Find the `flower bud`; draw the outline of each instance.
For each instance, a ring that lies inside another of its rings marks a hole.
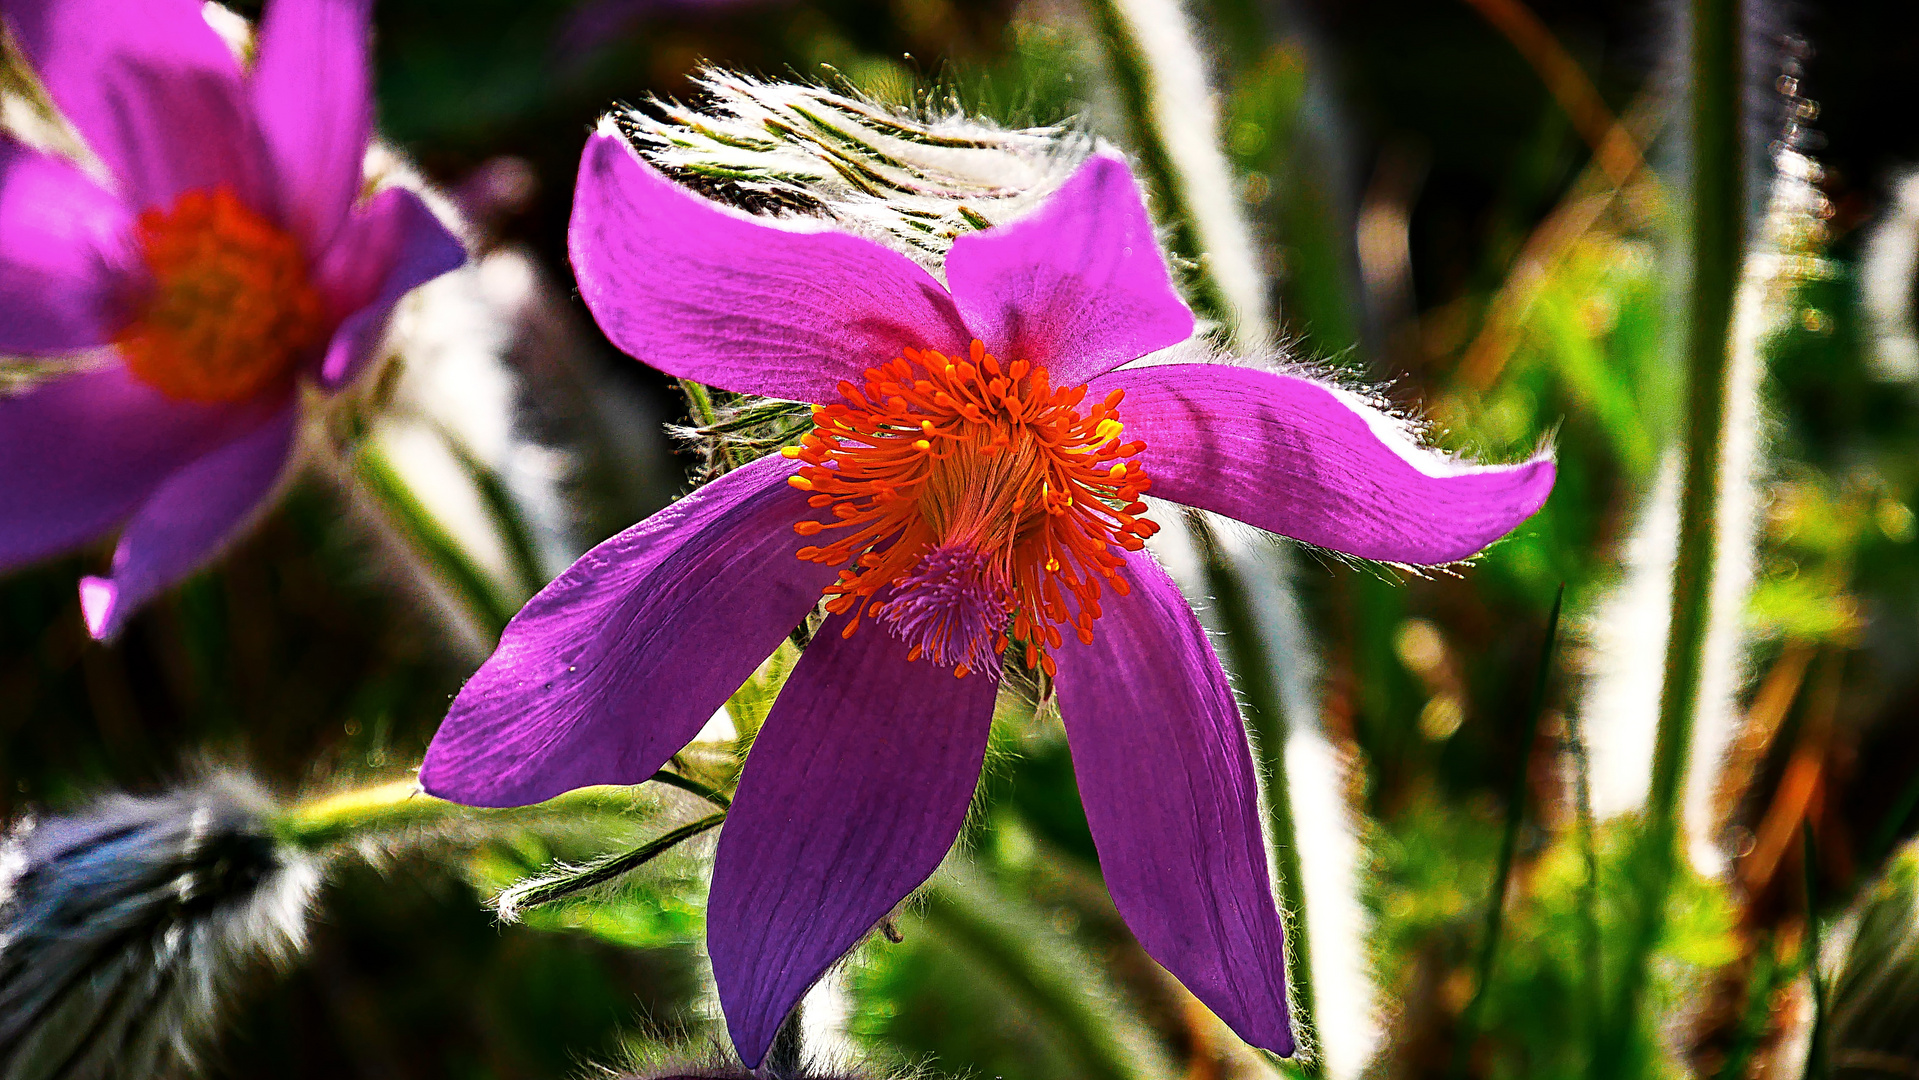
[[[158,1076],[192,1060],[197,1043],[209,1032],[235,975],[257,959],[285,960],[303,945],[307,910],[320,877],[315,864],[276,837],[270,825],[271,803],[253,784],[230,773],[155,796],[108,795],[72,815],[20,820],[0,846],[0,1075],[12,1080]]]

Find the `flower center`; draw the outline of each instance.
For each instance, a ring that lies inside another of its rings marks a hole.
[[[911,349],[887,364],[867,371],[864,388],[841,382],[845,403],[814,407],[814,431],[784,454],[808,463],[788,483],[811,494],[810,506],[831,509],[831,521],[799,521],[797,533],[830,541],[798,551],[801,560],[847,567],[826,590],[828,611],[854,614],[847,635],[870,613],[910,646],[909,660],[925,656],[963,676],[973,670],[998,670],[999,656],[1017,641],[1028,664],[1052,674],[1064,624],[1090,644],[1104,580],[1120,596],[1129,592],[1117,548],[1137,551],[1158,528],[1138,498],[1151,483],[1137,459],[1144,442],[1122,442],[1119,389],[1081,415],[1085,387],[1051,389],[1045,371],[1022,360],[1003,366],[976,339],[964,361]]]
[[[172,398],[211,403],[243,399],[291,375],[297,356],[320,340],[325,306],[310,281],[300,244],[223,189],[186,191],[167,209],[150,209],[140,214],[135,231],[154,285],[115,342],[133,375]]]

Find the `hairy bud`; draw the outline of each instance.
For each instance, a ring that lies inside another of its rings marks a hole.
[[[212,1026],[233,976],[251,962],[290,958],[304,943],[305,915],[320,877],[315,864],[277,839],[269,825],[270,802],[254,786],[236,776],[221,775],[156,797],[105,797],[73,815],[20,821],[0,847],[0,1076],[13,1080],[158,1076],[192,1060],[196,1044]]]

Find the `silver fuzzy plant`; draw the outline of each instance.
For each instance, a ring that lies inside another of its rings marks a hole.
[[[155,797],[108,796],[72,815],[22,820],[0,843],[0,1080],[71,1080],[165,1076],[193,1063],[199,1043],[211,1030],[237,973],[264,960],[285,961],[303,947],[307,911],[321,877],[315,863],[277,838],[271,827],[272,803],[253,784],[229,773],[216,775]]]
[[[908,111],[814,85],[765,81],[709,67],[696,76],[695,106],[657,99],[613,115],[614,122],[645,159],[690,188],[717,200],[763,216],[824,216],[839,227],[905,253],[939,276],[944,255],[957,235],[1013,219],[1055,191],[1097,146],[1093,137],[1070,127],[1005,129],[964,113],[955,101]]]

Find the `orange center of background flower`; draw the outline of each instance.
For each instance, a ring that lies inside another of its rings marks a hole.
[[[141,299],[135,317],[115,341],[132,374],[172,398],[209,403],[244,399],[291,375],[300,353],[318,343],[323,327],[324,305],[309,279],[306,260],[297,242],[223,189],[187,191],[166,209],[148,209],[137,220],[136,235],[152,280],[152,291]]]
[[[1120,596],[1129,592],[1117,549],[1138,550],[1157,529],[1139,499],[1150,483],[1137,458],[1145,444],[1122,442],[1118,389],[1081,415],[1086,387],[1051,389],[1046,372],[1022,360],[1004,366],[975,340],[965,360],[909,349],[888,364],[867,371],[864,388],[841,382],[845,403],[814,408],[814,431],[784,454],[808,463],[788,483],[811,494],[810,506],[831,509],[829,521],[799,521],[795,531],[826,542],[799,550],[801,560],[846,567],[826,590],[828,611],[853,614],[846,636],[871,614],[909,644],[909,659],[928,658],[961,674],[996,666],[1009,645],[1022,648],[1027,665],[1055,673],[1050,651],[1062,644],[1061,626],[1070,625],[1081,640],[1090,644],[1104,581]]]

